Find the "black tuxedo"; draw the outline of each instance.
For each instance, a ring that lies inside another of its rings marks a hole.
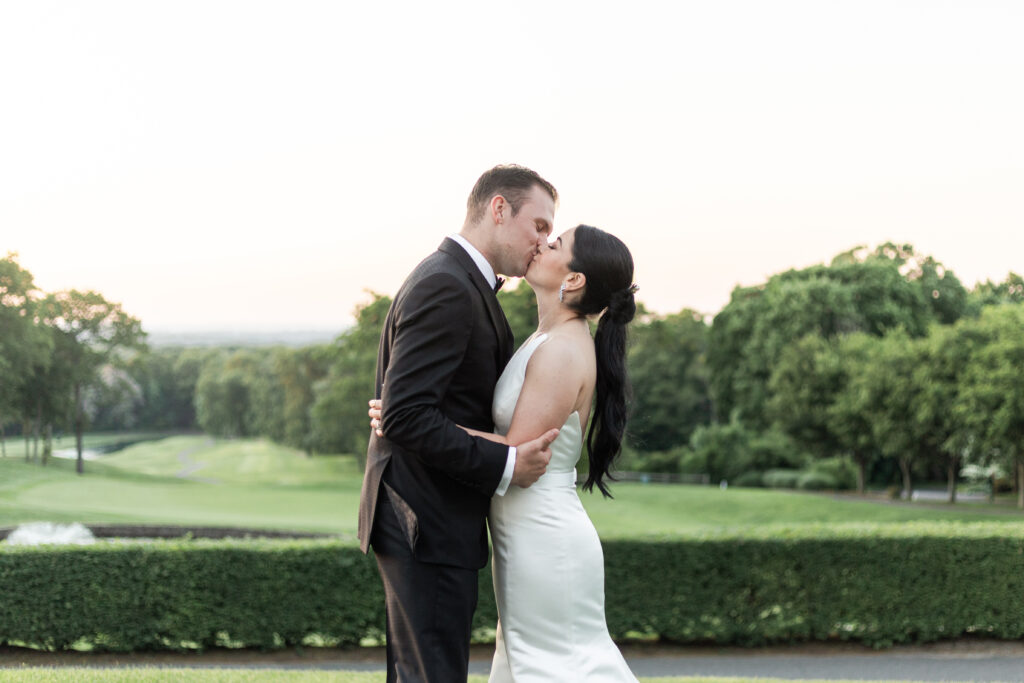
[[[377,366],[376,395],[383,399],[382,438],[371,436],[359,510],[359,537],[364,553],[372,543],[387,593],[388,616],[389,680],[414,680],[442,681],[465,680],[465,660],[460,673],[452,668],[459,659],[467,659],[470,624],[476,600],[476,573],[487,561],[486,514],[507,463],[508,446],[470,436],[456,425],[487,431],[493,430],[491,408],[494,386],[513,349],[513,336],[493,291],[467,252],[456,242],[446,238],[437,251],[420,263],[404,282],[392,304],[382,330]]]

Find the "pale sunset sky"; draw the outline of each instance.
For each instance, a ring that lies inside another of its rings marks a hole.
[[[367,289],[391,295],[412,267],[462,224],[466,196],[480,172],[497,163],[524,163],[548,178],[562,194],[555,232],[583,222],[619,235],[634,252],[640,301],[661,314],[688,307],[713,315],[727,302],[733,286],[758,284],[777,271],[823,262],[856,245],[895,240],[937,257],[967,285],[1024,271],[1024,1],[869,1],[535,2],[88,1],[0,3],[0,255],[13,250],[43,290],[94,289],[140,318],[147,330],[342,329]]]

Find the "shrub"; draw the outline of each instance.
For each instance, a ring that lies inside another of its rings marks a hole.
[[[796,483],[797,488],[804,490],[834,490],[838,488],[838,484],[835,478],[828,473],[811,470],[800,473]]]
[[[791,469],[773,469],[765,472],[762,479],[764,486],[771,488],[795,488],[801,473],[799,470]]]
[[[813,461],[807,469],[811,472],[824,475],[833,481],[833,485],[824,487],[839,490],[849,490],[856,487],[857,475],[857,467],[848,457],[833,457]]]
[[[820,525],[703,534],[695,537],[604,540],[607,618],[613,637],[640,634],[677,642],[751,645],[812,640],[855,640],[879,647],[900,642],[924,642],[970,634],[1013,640],[1024,637],[1024,529],[1015,524],[954,524],[901,523],[888,525]],[[356,647],[363,638],[383,635],[383,596],[374,561],[348,541],[286,540],[164,542],[76,547],[0,548],[0,644],[17,643],[52,649],[86,645],[116,651],[200,648],[217,646],[279,648],[311,643]],[[479,603],[473,630],[493,637],[496,615],[490,573],[479,573]]]
[[[688,447],[683,446],[666,451],[640,452],[634,451],[621,459],[617,466],[618,470],[627,471],[658,473],[679,473],[681,461],[689,451]]]
[[[771,429],[752,436],[749,444],[750,458],[750,463],[757,469],[765,470],[773,468],[784,468],[799,467],[807,461],[808,457],[789,436],[778,430]]]
[[[764,473],[756,470],[750,470],[752,471],[745,472],[735,479],[732,483],[733,486],[742,487],[760,487],[764,486],[763,479]]]
[[[727,480],[732,481],[746,472],[753,470],[764,470],[801,465],[806,461],[806,455],[800,451],[788,436],[776,430],[770,430],[758,433],[746,428],[739,420],[735,418],[726,424],[715,424],[698,427],[693,434],[690,444],[695,457],[705,464],[702,471],[708,473],[713,481]]]

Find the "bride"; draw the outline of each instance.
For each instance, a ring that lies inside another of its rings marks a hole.
[[[493,550],[492,570],[499,620],[490,677],[491,683],[636,681],[607,631],[604,609],[604,562],[599,538],[577,495],[575,466],[583,449],[585,424],[589,469],[583,489],[609,495],[606,478],[621,445],[627,416],[625,357],[626,326],[635,314],[632,258],[626,246],[611,234],[582,224],[567,231],[536,255],[524,276],[538,298],[538,330],[515,352],[496,385],[492,406],[496,434],[465,430],[502,443],[519,443],[552,428],[560,429],[546,473],[529,488],[511,487],[505,495],[492,497],[489,520]],[[601,315],[592,339],[587,316]]]

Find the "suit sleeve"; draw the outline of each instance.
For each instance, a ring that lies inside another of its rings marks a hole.
[[[461,365],[469,343],[474,316],[471,294],[464,281],[452,274],[442,272],[427,276],[408,292],[395,319],[390,355],[381,393],[383,403],[382,428],[387,439],[420,458],[424,463],[489,496],[493,494],[500,481],[508,459],[508,446],[469,435],[441,412],[440,406],[453,377]]]

